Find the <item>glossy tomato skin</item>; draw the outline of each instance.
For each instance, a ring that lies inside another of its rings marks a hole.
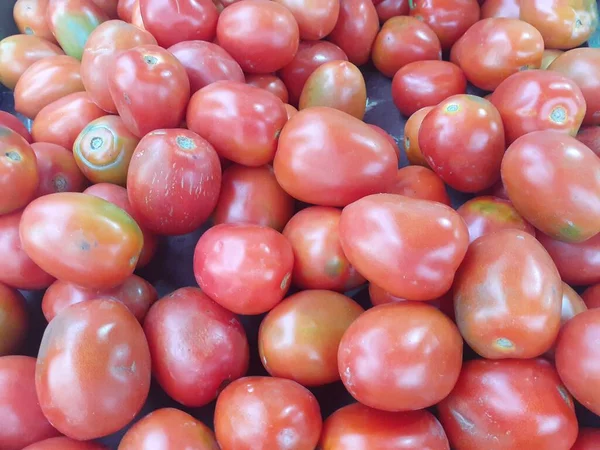
[[[395,151],[398,158],[399,160],[401,156],[400,151],[400,150],[397,143],[396,138],[395,138],[385,130],[382,128],[374,124],[367,124],[371,127],[370,128],[376,131],[381,135],[387,139],[388,141],[393,147]]]
[[[86,194],[65,192],[48,195],[35,200],[24,210],[20,224],[20,235],[23,248],[33,261],[49,273],[64,281],[72,282],[88,288],[109,288],[121,284],[134,270],[142,248],[143,242],[142,232],[137,224],[126,212],[109,202]],[[43,240],[38,239],[40,235],[44,236]]]
[[[281,232],[294,213],[295,204],[294,199],[283,190],[278,184],[271,166],[247,167],[235,164],[224,170],[222,177],[221,192],[212,216],[214,224],[229,223],[247,223],[264,226],[268,226]]]
[[[0,111],[0,127],[6,127],[11,129],[21,135],[27,142],[31,144],[33,140],[29,131],[21,121],[19,118],[5,111]]]
[[[458,214],[463,218],[469,230],[470,241],[473,242],[480,237],[498,231],[506,229],[513,229],[525,232],[535,237],[535,230],[533,226],[524,220],[508,200],[492,196],[480,196],[469,200],[462,205],[457,210]]]
[[[588,309],[595,308],[600,308],[600,284],[595,284],[590,286],[583,292],[581,296]]]
[[[104,446],[91,441],[86,442],[74,440],[67,437],[56,437],[40,441],[27,447],[22,450],[106,450],[108,449]]]
[[[117,9],[118,17],[125,22],[132,23],[133,13],[134,6],[137,4],[139,9],[139,0],[118,0],[118,4]]]
[[[600,446],[600,430],[593,428],[580,428],[579,433],[577,440],[571,450],[594,450]]]
[[[53,43],[57,43],[51,31],[46,20],[46,13],[48,5],[48,0],[17,0],[14,5],[13,12],[13,17],[20,33],[27,35],[33,35],[41,38]]]
[[[550,237],[538,231],[537,238],[549,253],[558,269],[562,279],[567,283],[572,285],[579,286],[600,283],[600,234],[580,243],[574,243],[564,242]]]
[[[175,235],[190,233],[205,222],[212,212],[218,200],[221,180],[221,168],[218,156],[213,147],[205,140],[192,131],[181,129],[152,131],[140,141],[131,160],[127,177],[128,196],[134,213],[141,225],[158,234]]]
[[[523,358],[535,358],[550,349],[556,338],[560,326],[562,299],[562,286],[559,274],[551,258],[541,245],[529,234],[516,230],[509,229],[482,236],[471,245],[457,273],[453,287],[454,304],[457,324],[466,342],[479,354],[488,359]]]
[[[29,319],[26,307],[26,301],[19,291],[13,289],[0,282],[0,357],[13,354],[19,350],[26,337],[29,326]]]
[[[423,121],[425,117],[433,108],[433,106],[423,107],[412,114],[405,123],[404,132],[404,139],[403,141],[405,153],[410,164],[414,165],[418,165],[428,168],[430,167],[423,155],[419,144],[418,135]]]
[[[596,155],[600,157],[600,126],[596,125],[592,126],[581,127],[576,137],[577,139],[592,150]]]
[[[116,113],[117,109],[109,91],[109,77],[115,57],[120,53],[140,45],[149,45],[156,44],[156,40],[151,34],[132,25],[119,20],[111,20],[99,25],[91,34],[85,45],[81,62],[81,78],[86,90],[94,102],[103,110],[110,113]]]
[[[295,107],[291,105],[286,103],[284,106],[286,110],[288,120],[298,113],[298,109]]]
[[[338,20],[333,30],[329,36],[329,40],[341,48],[347,56],[349,61],[358,66],[365,64],[369,59],[372,47],[379,29],[379,22],[376,9],[371,0],[340,0],[340,10]],[[360,35],[360,39],[355,38]]]
[[[291,380],[267,377],[247,377],[236,381],[225,388],[217,400],[215,415],[215,431],[221,450],[266,450],[278,448],[285,448],[289,450],[312,450],[316,447],[322,427],[322,420],[318,402],[310,391]]]
[[[39,182],[35,197],[39,197],[50,194],[60,192],[80,192],[84,190],[87,185],[87,180],[78,167],[72,153],[63,147],[55,144],[39,142],[31,145],[36,157],[39,176]]]
[[[496,17],[502,17],[506,18],[519,19],[520,11],[520,6],[521,0],[485,0],[481,6],[481,19]]]
[[[338,20],[340,8],[340,0],[326,0],[298,2],[294,0],[275,0],[291,11],[298,24],[300,38],[304,40],[319,40],[330,34],[335,26]]]
[[[461,69],[453,63],[442,61],[417,61],[405,65],[395,73],[392,83],[392,96],[394,103],[403,115],[407,117],[424,107],[435,106],[452,95],[465,94],[467,83],[465,76]]]
[[[368,291],[370,300],[373,306],[376,306],[390,303],[401,302],[413,302],[402,298],[394,296],[380,287],[373,283],[369,283]],[[455,323],[455,318],[453,302],[452,289],[438,298],[437,298],[426,303],[437,308],[447,316]]]
[[[0,42],[0,83],[10,89],[14,89],[21,75],[34,63],[49,56],[64,55],[64,53],[60,47],[40,37],[31,35],[15,35],[4,38]]]
[[[279,98],[282,102],[287,103],[289,100],[289,95],[286,87],[282,80],[278,76],[271,74],[251,74],[245,77],[247,84],[267,90]]]
[[[159,441],[163,450],[193,449],[198,450],[219,450],[214,434],[208,427],[185,412],[172,408],[162,408],[154,411],[143,418],[125,433],[119,445],[118,450],[152,450]]]
[[[35,142],[44,142],[59,145],[67,149],[72,151],[75,140],[88,123],[107,114],[95,104],[87,92],[77,92],[64,97],[48,105],[39,112],[32,124],[32,135]]]
[[[542,36],[532,25],[517,19],[500,18],[488,18],[478,22],[465,33],[453,47],[451,53],[451,61],[460,66],[471,83],[483,90],[492,91],[503,81],[511,75],[523,70],[540,68],[544,49],[544,44]],[[473,48],[477,48],[478,58],[473,58]]]
[[[114,59],[113,68],[109,75],[109,90],[118,112],[131,132],[140,138],[152,131],[163,128],[174,128],[179,126],[185,116],[186,107],[190,97],[190,84],[185,68],[170,52],[154,45],[141,45],[121,53]]]
[[[251,224],[221,224],[210,229],[202,235],[196,246],[194,254],[194,273],[197,281],[203,292],[222,306],[237,314],[250,315],[261,314],[270,310],[283,299],[290,286],[294,257],[291,245],[283,235],[270,228]]]
[[[258,340],[258,348],[262,363],[271,376],[291,379],[305,386],[320,386],[340,380],[337,361],[338,347],[345,331],[364,311],[362,307],[348,297],[332,291],[320,290],[308,290],[292,295],[276,306],[263,320],[260,326]]]
[[[220,81],[205,87],[193,95],[188,107],[187,122],[189,129],[197,133],[213,145],[219,156],[240,164],[255,167],[270,163],[275,155],[279,135],[287,120],[287,115],[283,102],[273,94],[263,89],[233,81]]]
[[[118,0],[93,0],[94,3],[101,8],[110,19],[116,19],[118,16]]]
[[[292,61],[298,49],[299,41],[299,31],[298,24],[291,11],[281,4],[264,0],[242,0],[228,7],[221,13],[217,26],[217,38],[220,46],[226,50],[240,65],[244,72],[251,73],[269,73],[277,71]]]
[[[566,283],[562,282],[562,298],[561,321],[561,326],[577,315],[588,309],[588,308],[582,297],[572,288]]]
[[[380,23],[384,23],[388,20],[394,17],[399,16],[403,16],[408,15],[409,11],[409,4],[408,0],[384,0],[376,5],[376,9],[379,19]]]
[[[112,300],[98,299],[73,305],[59,314],[46,328],[39,351],[35,375],[36,390],[42,410],[50,422],[63,434],[76,440],[89,440],[108,435],[120,429],[130,422],[143,406],[149,392],[151,373],[150,351],[141,326],[124,304]]]
[[[357,270],[368,280],[377,284],[393,295],[411,300],[429,300],[439,297],[450,289],[456,271],[466,252],[469,239],[467,228],[460,216],[449,207],[440,203],[415,199],[393,194],[379,194],[366,197],[350,205],[343,210],[340,223],[341,244],[345,254]],[[421,240],[421,236],[428,236],[427,246]]]
[[[444,182],[430,169],[420,166],[407,166],[398,170],[396,179],[386,190],[387,193],[396,194],[417,199],[435,201],[450,206],[451,204]]]
[[[338,368],[345,387],[356,400],[367,406],[385,411],[409,411],[422,409],[434,405],[450,393],[459,375],[462,363],[463,342],[458,330],[451,320],[431,305],[413,302],[399,302],[375,307],[367,311],[351,324],[341,340],[338,352]],[[411,375],[416,371],[421,375],[418,379]]]
[[[429,60],[441,60],[441,45],[437,36],[427,24],[413,17],[407,16],[397,16],[384,23],[374,42],[372,52],[372,59],[375,66],[380,72],[389,77],[393,77],[398,70],[411,62]]]
[[[554,130],[563,132],[572,136],[576,135],[583,120],[586,110],[586,103],[582,92],[575,82],[557,72],[542,70],[526,70],[512,75],[502,82],[489,99],[499,111],[503,121],[507,145],[519,137],[532,131],[547,130]]]
[[[482,449],[497,450],[511,448],[527,449],[542,448],[568,450],[577,438],[577,420],[572,399],[551,364],[541,358],[531,360],[504,360],[500,361],[476,360],[465,363],[457,384],[451,394],[438,405],[438,415],[453,448],[464,450],[477,450]],[[507,405],[519,405],[519,408],[508,408]]]
[[[556,131],[537,131],[518,138],[508,149],[502,163],[502,180],[512,203],[522,216],[539,230],[553,238],[574,243],[585,241],[600,232],[600,160],[590,149],[574,138]],[[554,199],[551,203],[541,200]],[[544,167],[543,171],[539,172],[538,167]],[[557,208],[561,211],[558,215]]]
[[[448,440],[442,427],[434,415],[426,410],[402,412],[390,412],[373,409],[359,403],[355,403],[343,407],[334,412],[324,423],[318,449],[326,450],[366,450],[393,446],[394,450],[410,450],[414,449],[433,450],[450,450]]]
[[[324,106],[340,110],[362,120],[366,109],[367,94],[365,81],[361,72],[355,65],[350,62],[341,60],[328,62],[318,67],[309,77],[304,85],[299,102],[299,110],[317,106]]]
[[[28,356],[1,356],[0,361],[0,402],[3,406],[0,412],[0,418],[4,424],[0,431],[0,440],[3,450],[20,450],[29,445],[39,441],[60,435],[58,431],[49,423],[39,406],[35,388],[35,375],[36,359]]]
[[[583,125],[600,125],[600,97],[596,94],[600,88],[600,49],[596,48],[578,48],[566,52],[554,60],[547,69],[557,71],[576,82],[580,88],[586,101],[587,107]]]
[[[214,302],[197,288],[181,288],[161,299],[152,306],[144,323],[144,328],[152,356],[154,377],[169,396],[179,403],[191,407],[203,406],[214,400],[224,385],[245,375],[249,362],[249,349],[245,331],[236,316]]]
[[[314,107],[301,111],[288,121],[281,134],[274,162],[275,175],[283,189],[298,200],[322,206],[344,206],[367,195],[383,191],[394,180],[397,170],[397,154],[387,138],[349,114],[328,107]]]

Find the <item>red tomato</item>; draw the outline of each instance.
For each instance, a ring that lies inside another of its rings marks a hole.
[[[140,5],[139,0],[135,0],[135,2],[132,9],[132,13],[131,23],[139,28],[143,30],[145,30],[145,28],[141,14]]]
[[[397,143],[395,138],[385,130],[382,128],[376,125],[372,124],[368,124],[370,128],[371,128],[376,131],[388,140],[389,143],[393,146],[397,156],[399,160],[401,156],[400,154],[400,150]]]
[[[118,450],[154,450],[159,442],[162,450],[192,449],[197,450],[219,450],[214,434],[208,427],[185,412],[172,408],[158,409],[144,417],[125,433],[119,445]]]
[[[465,76],[461,69],[454,64],[444,61],[418,61],[407,64],[395,73],[392,84],[392,96],[394,103],[403,115],[408,117],[420,109],[429,106],[435,106],[452,95],[465,94],[467,83]]]
[[[443,50],[449,50],[458,39],[474,24],[480,19],[480,8],[477,0],[414,0],[409,2],[410,10],[410,15],[421,20],[432,28],[440,40]]]
[[[246,77],[247,84],[264,89],[270,92],[279,98],[282,102],[287,103],[289,99],[288,91],[285,85],[281,79],[275,75],[265,74],[251,74]]]
[[[454,45],[451,52],[451,61],[460,66],[469,82],[483,90],[491,91],[512,74],[528,69],[536,69],[541,66],[544,44],[541,34],[532,25],[516,19],[500,18],[488,18],[478,22],[467,31]],[[473,57],[474,49],[477,49],[478,57]]]
[[[578,437],[576,442],[571,448],[571,450],[594,450],[600,447],[600,430],[592,428],[580,428]]]
[[[582,293],[582,298],[588,308],[600,308],[600,284],[595,284],[589,287]]]
[[[131,23],[133,16],[133,10],[135,5],[139,4],[138,0],[118,0],[118,5],[117,9],[118,17],[123,21]]]
[[[80,192],[84,190],[87,185],[87,180],[78,167],[72,152],[59,145],[39,142],[31,145],[36,157],[37,165],[39,176],[39,182],[35,197],[39,197],[50,194],[60,192]]]
[[[402,16],[392,18],[384,23],[374,42],[372,52],[372,59],[375,66],[380,72],[389,77],[393,77],[398,70],[410,63],[417,61],[441,59],[442,52],[440,42],[436,34],[428,25],[413,17]]]
[[[405,153],[410,164],[423,166],[429,169],[429,165],[423,155],[419,144],[418,135],[423,121],[425,117],[433,108],[433,106],[429,106],[420,109],[411,115],[405,123],[404,132],[404,141],[403,139]]]
[[[41,38],[53,43],[57,42],[49,28],[46,18],[46,13],[48,4],[48,0],[17,0],[14,4],[13,13],[13,17],[16,25],[20,32],[25,35],[33,35]]]
[[[481,19],[496,17],[501,17],[515,19],[519,19],[520,11],[520,6],[521,0],[485,0],[481,6]]]
[[[562,298],[561,321],[561,326],[577,315],[588,309],[582,297],[572,288],[566,283],[562,282]]]
[[[290,0],[275,0],[290,10],[297,22],[299,29],[299,35],[301,39],[310,40],[319,40],[330,34],[334,28],[338,20],[340,8],[340,0],[306,0],[302,1]]]
[[[30,133],[21,120],[17,117],[5,111],[0,111],[0,127],[6,127],[11,129],[21,135],[28,143],[32,143],[33,141]]]
[[[106,446],[92,442],[84,442],[75,440],[65,437],[56,437],[37,442],[22,450],[107,450]]]
[[[242,0],[228,7],[221,13],[217,26],[217,37],[219,45],[229,53],[240,65],[243,70],[248,73],[269,73],[277,71],[292,61],[298,49],[299,41],[299,28],[292,12],[284,6],[278,3],[265,0]]]
[[[556,130],[575,136],[580,127],[586,112],[586,104],[582,92],[575,82],[560,74],[552,71],[538,70],[526,70],[512,75],[502,82],[489,99],[499,111],[503,121],[507,145],[511,143],[520,136],[537,130]]]
[[[19,350],[26,337],[29,326],[29,320],[25,298],[16,290],[12,289],[4,284],[0,282],[0,357],[13,354]]]
[[[329,35],[329,39],[343,50],[347,56],[349,61],[358,66],[365,64],[369,59],[372,47],[379,29],[379,22],[376,9],[371,0],[340,0],[340,8],[338,20],[333,30]]]
[[[40,408],[35,388],[35,377],[36,359],[25,356],[2,356],[0,360],[0,403],[2,407],[0,411],[0,419],[3,425],[0,429],[0,441],[2,450],[21,450],[25,447],[36,442],[59,435],[58,431],[54,429],[43,414]]]
[[[279,144],[274,163],[275,174],[280,185],[291,195],[298,200],[322,206],[344,206],[367,195],[383,191],[395,178],[398,162],[395,150],[386,138],[363,122],[346,113],[328,107],[314,107],[301,111],[286,124],[279,139]]]
[[[436,201],[450,206],[450,200],[444,182],[434,172],[427,168],[420,166],[408,166],[398,170],[396,179],[386,190],[387,193],[396,194],[417,199]]]
[[[282,230],[294,213],[294,199],[283,190],[277,182],[272,167],[268,166],[254,167],[246,167],[235,164],[226,169],[223,173],[220,196],[213,214],[213,220],[214,224],[229,223],[247,223],[264,226],[268,226],[278,231]]]
[[[462,192],[477,192],[492,186],[500,177],[500,170],[505,148],[504,128],[499,112],[489,101],[476,96],[463,94],[450,97],[432,109],[423,120],[418,135],[418,143],[423,155],[430,166],[448,185]],[[462,142],[459,147],[456,142]]]
[[[507,360],[499,361],[477,360],[465,363],[457,384],[452,393],[438,405],[438,415],[453,448],[465,450],[546,449],[569,450],[577,437],[577,419],[575,415],[573,401],[550,363],[541,359],[527,360]]]
[[[284,106],[286,109],[288,121],[292,117],[298,113],[298,109],[291,105],[286,103]]]
[[[596,95],[600,87],[600,49],[596,48],[579,48],[571,50],[556,58],[547,69],[557,71],[576,82],[580,88],[586,101],[587,107],[583,125],[600,125],[600,96]]]
[[[251,224],[221,224],[210,229],[202,235],[196,246],[194,254],[194,273],[197,281],[203,292],[222,306],[237,314],[250,315],[262,314],[270,310],[283,299],[290,286],[294,257],[291,245],[284,236],[270,228]]]
[[[130,311],[121,303],[111,300],[98,299],[73,305],[61,312],[46,328],[39,351],[35,375],[36,390],[43,413],[58,430],[69,437],[79,440],[88,440],[112,434],[128,424],[141,409],[149,392],[151,373],[150,352],[141,326]]]
[[[596,414],[600,414],[600,391],[598,387],[600,383],[600,369],[597,364],[600,350],[597,345],[600,334],[600,309],[593,308],[576,315],[563,326],[556,342],[555,358],[557,371],[569,392],[585,407]]]
[[[152,131],[163,128],[175,128],[181,124],[185,116],[186,107],[190,97],[190,84],[185,68],[170,52],[154,45],[143,45],[124,51],[114,58],[113,67],[108,80],[110,94],[118,112],[131,132],[140,138]]]
[[[205,140],[193,132],[181,129],[157,130],[146,135],[137,146],[130,164],[127,179],[128,196],[134,213],[141,225],[158,234],[176,235],[189,233],[204,223],[215,208],[219,195],[221,179],[221,169],[218,157],[213,147]]]
[[[383,0],[382,2],[376,5],[376,9],[380,22],[383,23],[392,18],[398,16],[403,16],[408,15],[409,11],[409,4],[408,0]]]
[[[577,139],[592,150],[596,155],[600,157],[600,126],[593,126],[581,127],[576,137]]]
[[[352,396],[364,405],[386,411],[406,411],[422,409],[436,404],[450,393],[459,375],[462,363],[463,342],[458,330],[451,320],[432,306],[413,302],[399,302],[374,307],[363,314],[351,324],[341,340],[338,353],[338,367],[343,383]]]
[[[121,284],[134,270],[143,245],[142,233],[135,221],[124,211],[113,204],[93,196],[79,193],[58,193],[40,197],[29,204],[23,213],[19,229],[23,248],[35,263],[52,275],[61,280],[75,283],[85,288],[109,288]]]
[[[397,302],[412,302],[412,301],[394,296],[380,287],[370,282],[368,290],[369,297],[373,306],[375,306]],[[454,311],[452,291],[451,290],[437,298],[426,303],[437,308],[447,316],[455,323],[455,316]]]
[[[542,62],[540,68],[544,70],[548,68],[551,63],[557,58],[565,52],[561,50],[551,49],[545,49],[543,53]]]
[[[502,179],[510,199],[519,213],[539,230],[553,238],[569,242],[583,242],[600,232],[600,160],[591,150],[571,136],[555,131],[537,131],[518,138],[508,149],[502,163]]]
[[[59,145],[71,151],[75,141],[81,131],[92,121],[106,115],[106,112],[96,106],[87,92],[78,92],[62,98],[48,105],[39,112],[32,124],[32,135],[35,142],[44,142]]]
[[[535,230],[533,226],[523,219],[510,202],[510,201],[492,196],[480,196],[469,200],[462,205],[457,210],[458,214],[463,218],[469,230],[470,241],[472,242],[482,236],[506,229],[513,229],[525,232],[535,237]]]
[[[426,450],[450,450],[448,440],[442,427],[434,415],[427,411],[390,412],[375,410],[359,403],[355,403],[336,410],[324,423],[320,441],[318,448],[324,450],[366,450],[392,448],[399,450],[421,449]]]
[[[235,81],[220,81],[205,87],[193,95],[188,108],[187,123],[189,129],[197,133],[213,145],[220,156],[243,165],[252,166],[261,166],[271,162],[277,149],[277,143],[280,132],[287,120],[287,115],[283,102],[273,94],[262,89]]]
[[[92,0],[95,4],[103,10],[110,19],[116,19],[118,16],[117,12],[118,8],[118,0]]]
[[[224,385],[245,375],[249,362],[249,346],[244,329],[235,315],[214,302],[197,288],[182,288],[161,299],[151,307],[144,324],[144,328],[152,356],[154,376],[164,391],[177,402],[190,407],[204,406],[214,400]]]
[[[236,381],[225,388],[217,400],[215,415],[215,431],[221,450],[247,450],[284,448],[288,450],[312,450],[316,447],[322,427],[322,420],[318,402],[308,390],[291,380],[267,377],[248,377]]]

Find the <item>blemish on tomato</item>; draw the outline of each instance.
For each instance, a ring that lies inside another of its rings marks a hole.
[[[564,124],[566,121],[567,117],[567,113],[565,109],[561,106],[558,106],[551,111],[550,115],[550,119],[554,122],[560,124]]]
[[[13,161],[19,161],[21,160],[21,156],[18,152],[14,151],[9,151],[5,153],[5,156],[9,159]]]

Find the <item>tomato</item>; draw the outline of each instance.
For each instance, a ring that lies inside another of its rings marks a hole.
[[[554,239],[542,233],[537,233],[537,237],[551,256],[560,273],[562,279],[567,283],[574,285],[586,285],[600,283],[600,234],[580,243],[569,243]]]
[[[6,194],[0,197],[0,215],[12,212],[23,207],[33,199],[39,183],[39,171],[37,167],[36,156],[30,145],[21,135],[9,128],[0,126],[0,190]]]
[[[20,235],[23,248],[33,261],[50,274],[64,281],[72,282],[87,288],[109,288],[121,284],[134,271],[143,243],[142,233],[135,221],[126,212],[109,202],[90,195],[78,193],[57,193],[41,197],[30,203],[24,211],[20,224]]]
[[[158,298],[157,290],[147,281],[136,275],[131,275],[119,286],[107,289],[86,289],[70,282],[56,281],[47,289],[42,300],[42,308],[45,318],[49,322],[62,311],[71,305],[100,298],[114,300],[122,303],[127,307],[140,323],[142,323],[149,309]]]
[[[275,176],[284,190],[298,200],[322,206],[344,206],[367,195],[383,191],[395,178],[398,162],[395,150],[386,137],[375,131],[363,122],[344,112],[325,107],[313,107],[301,111],[286,124],[279,139],[279,144],[274,163]]]
[[[423,155],[419,144],[418,135],[423,121],[425,117],[433,108],[433,106],[429,106],[420,109],[413,113],[408,119],[405,124],[404,131],[404,139],[403,141],[405,153],[410,164],[423,166],[429,169],[429,165]]]
[[[46,18],[46,13],[48,5],[48,0],[18,0],[14,3],[13,14],[14,21],[21,34],[33,35],[41,38],[53,43],[57,42],[49,28]]]
[[[581,127],[576,137],[578,140],[588,147],[598,156],[600,156],[600,126],[593,126]]]
[[[107,16],[111,19],[116,19],[118,16],[117,9],[118,11],[118,0],[92,0],[98,7],[104,11]]]
[[[430,169],[420,166],[408,166],[398,170],[396,179],[386,190],[387,193],[396,194],[417,199],[436,201],[450,206],[450,199],[446,190],[444,182]]]
[[[600,232],[600,160],[591,150],[574,138],[556,131],[537,131],[520,137],[509,147],[502,162],[502,179],[510,199],[519,213],[539,230],[553,238],[574,243],[585,241]]]
[[[480,8],[477,0],[413,0],[409,1],[410,11],[410,15],[422,21],[431,27],[440,40],[443,50],[449,50],[458,39],[474,24],[480,19]]]
[[[399,450],[419,449],[430,450],[450,450],[448,440],[442,427],[434,415],[427,411],[390,412],[373,409],[359,403],[355,403],[343,407],[334,412],[324,423],[319,446],[321,450],[362,450],[391,448]]]
[[[396,138],[395,138],[385,130],[382,128],[376,125],[372,124],[368,124],[370,128],[371,128],[376,131],[381,135],[386,138],[386,139],[393,147],[395,151],[398,158],[399,160],[401,157],[400,150],[397,143]]]
[[[600,371],[596,363],[599,357],[597,343],[600,332],[600,309],[592,308],[577,315],[567,322],[562,328],[556,343],[555,359],[557,371],[569,392],[585,407],[596,414],[600,414],[600,399],[598,387],[600,380]]]
[[[4,284],[0,282],[0,357],[7,355],[13,354],[19,350],[26,337],[29,326],[29,320],[25,298],[16,290],[12,289]]]
[[[224,385],[245,375],[249,362],[249,349],[245,331],[235,315],[220,306],[197,288],[181,288],[168,295],[153,305],[145,319],[144,328],[149,345],[153,363],[153,375],[165,392],[176,401],[187,406],[196,407],[206,405],[215,399]]]
[[[298,109],[291,105],[286,103],[284,106],[286,110],[288,121],[292,117],[298,113]]]
[[[93,31],[102,23],[109,20],[109,16],[92,0],[49,0],[46,16],[49,27],[52,33],[66,54],[75,58],[81,60],[86,42]]]
[[[219,156],[240,164],[250,166],[261,166],[272,161],[276,151],[279,134],[287,120],[287,115],[283,102],[273,94],[263,89],[233,81],[220,81],[205,87],[193,95],[188,108],[187,121],[188,128],[197,133],[213,145]]]
[[[138,0],[118,0],[117,11],[119,18],[124,21],[130,23],[132,22],[133,13],[134,5],[139,4]]]
[[[561,326],[577,315],[588,309],[582,297],[572,288],[567,284],[563,282],[562,285],[562,298],[561,321]]]
[[[587,308],[600,308],[600,284],[595,284],[590,286],[585,290],[581,296]]]
[[[398,16],[403,16],[408,15],[409,11],[409,4],[408,0],[383,0],[382,2],[376,5],[376,9],[380,22],[383,23],[392,18]]]
[[[403,115],[408,117],[420,109],[429,106],[435,106],[444,100],[452,96],[465,93],[467,84],[465,76],[461,69],[454,64],[444,61],[416,61],[408,64],[399,69],[394,75],[392,85],[392,96],[394,103]]]
[[[515,19],[519,19],[520,11],[520,5],[522,0],[485,0],[481,6],[481,19],[499,17]]]
[[[87,92],[78,92],[66,96],[48,105],[39,112],[32,124],[31,131],[34,141],[39,142],[52,143],[63,147],[71,151],[75,141],[81,131],[92,121],[106,115],[106,112],[95,105]]]
[[[18,117],[5,111],[0,111],[0,127],[4,127],[9,128],[22,136],[28,143],[32,143],[33,140],[29,131],[21,121]]]
[[[594,450],[600,446],[600,430],[592,428],[579,428],[579,434],[577,440],[571,450]]]
[[[66,437],[56,437],[37,442],[22,450],[108,450],[105,446],[90,441],[88,442],[77,441]]]
[[[369,59],[372,47],[379,29],[379,22],[376,9],[371,0],[340,0],[340,8],[338,20],[328,39],[342,49],[347,56],[349,61],[358,66],[365,64]]]
[[[464,450],[545,449],[569,450],[577,437],[577,421],[572,400],[551,364],[543,359],[505,361],[474,360],[465,363],[457,384],[451,394],[438,405],[438,415],[453,448]]]
[[[239,64],[223,49],[217,45],[210,42],[198,41],[191,41],[187,42],[181,42],[168,49],[179,61],[185,68],[190,81],[191,93],[195,93],[202,88],[208,85],[218,81],[228,80],[241,82],[245,82],[245,76]]]
[[[277,182],[272,167],[268,166],[254,167],[246,167],[235,164],[226,169],[223,173],[220,196],[213,214],[213,220],[215,224],[228,223],[247,223],[270,227],[278,231],[282,230],[294,213],[295,204],[293,198],[282,189]]]
[[[585,125],[600,125],[600,97],[596,94],[600,88],[600,49],[596,48],[579,48],[566,52],[555,59],[547,69],[557,71],[576,82],[580,88],[586,101],[587,107],[586,114],[583,123]]]
[[[500,177],[500,170],[505,148],[504,128],[499,112],[489,101],[476,96],[463,94],[450,97],[433,108],[424,118],[419,130],[418,141],[421,151],[431,168],[450,186],[462,192],[477,192],[492,186]],[[458,147],[455,142],[463,143]]]
[[[564,53],[562,50],[550,49],[545,49],[543,53],[542,62],[540,68],[544,70],[548,68],[551,63],[557,58]]]
[[[579,0],[575,1],[563,0],[520,0],[520,19],[529,23],[541,32],[546,48],[557,49],[568,49],[576,47],[588,40],[598,25],[598,12],[597,3],[592,0]]]
[[[459,375],[462,363],[463,342],[458,330],[452,321],[434,307],[424,304],[412,302],[400,302],[374,307],[363,314],[351,324],[341,340],[338,353],[338,368],[345,387],[356,400],[367,406],[386,411],[406,411],[422,409],[434,405],[450,393]]]
[[[127,425],[141,409],[149,393],[151,373],[150,352],[141,326],[130,311],[121,303],[112,300],[98,299],[72,305],[56,316],[46,328],[40,347],[35,374],[36,389],[40,405],[45,416],[63,434],[76,440],[88,440],[108,435]]]
[[[270,310],[283,299],[290,286],[294,257],[291,245],[284,236],[270,228],[251,224],[221,224],[210,229],[202,235],[196,246],[194,254],[194,272],[196,280],[204,293],[222,306],[237,314],[250,315],[262,314]]]
[[[2,407],[0,411],[0,419],[4,425],[0,428],[0,440],[3,450],[20,450],[29,445],[39,441],[59,435],[58,431],[54,429],[43,414],[38,403],[35,387],[35,372],[36,362],[35,358],[24,356],[2,356],[0,360],[0,403]]]
[[[416,18],[407,16],[397,16],[384,23],[374,42],[372,52],[372,59],[375,66],[380,72],[389,77],[393,77],[398,70],[410,63],[417,61],[441,59],[442,50],[440,42],[437,36],[429,26]]]
[[[291,62],[281,69],[279,73],[288,90],[290,103],[297,105],[304,86],[306,81],[315,70],[320,66],[328,62],[339,60],[347,61],[348,59],[344,51],[334,44],[326,41],[302,41],[294,58]]]
[[[265,74],[251,74],[246,77],[247,84],[267,90],[279,98],[282,102],[287,103],[289,99],[288,91],[285,85],[281,79],[275,75]]]
[[[367,92],[364,78],[358,67],[347,61],[342,60],[328,62],[318,67],[309,77],[304,85],[299,102],[299,109],[302,110],[310,107],[325,106],[342,111],[362,120],[366,109]]]
[[[291,380],[266,377],[248,377],[236,381],[225,388],[217,400],[215,415],[215,433],[221,450],[250,450],[284,448],[288,450],[312,450],[316,447],[322,427],[322,421],[318,402],[308,390]]]
[[[172,408],[162,408],[150,413],[134,425],[123,437],[119,445],[118,450],[153,450],[159,441],[162,450],[190,449],[203,450],[219,450],[214,434],[208,427],[185,412]]]
[[[131,15],[132,13],[131,23],[139,28],[143,30],[145,30],[145,28],[141,14],[141,12],[139,0],[135,0],[135,4],[133,6]]]
[[[265,317],[260,326],[258,338],[258,348],[262,363],[271,376],[291,379],[305,386],[319,386],[341,380],[337,362],[337,352],[342,337],[347,329],[364,311],[362,307],[348,297],[335,292],[324,290],[309,290],[292,295],[278,305]]]
[[[0,260],[0,282],[14,288],[31,290],[44,289],[48,287],[54,280],[52,276],[45,272],[31,260],[31,258],[23,250],[19,233],[19,226],[22,214],[21,211],[5,215],[0,215],[0,254],[4,256]]]
[[[243,70],[248,73],[269,73],[277,71],[292,61],[298,49],[299,41],[299,30],[298,25],[291,11],[281,4],[265,0],[242,0],[228,7],[221,13],[217,26],[217,37],[219,45],[230,54],[240,65]]]
[[[397,302],[413,302],[409,300],[391,295],[391,294],[375,284],[371,283],[370,282],[368,290],[370,300],[373,306],[375,306]],[[451,290],[437,298],[426,303],[437,308],[447,316],[454,322],[455,318],[452,292]]]
[[[59,145],[39,142],[31,145],[36,157],[37,165],[39,176],[39,182],[35,197],[39,197],[50,194],[60,192],[80,192],[84,190],[87,184],[87,180],[78,167],[72,153]]]
[[[220,190],[221,176],[221,169],[217,153],[209,143],[193,132],[181,129],[157,130],[146,135],[137,146],[130,164],[127,179],[127,190],[133,213],[141,225],[155,233],[171,235],[186,234],[196,229],[206,221],[216,206]]]
[[[321,0],[317,1],[313,0],[298,1],[294,0],[275,0],[291,11],[298,25],[300,38],[307,40],[318,40],[323,38],[331,33],[337,23],[340,9],[340,0]]]
[[[47,57],[64,54],[60,47],[40,37],[31,35],[15,35],[4,38],[0,42],[0,82],[9,89],[14,89],[21,75],[34,63]]]
[[[539,130],[556,130],[575,136],[585,116],[586,104],[582,92],[575,82],[560,74],[552,71],[538,70],[529,70],[513,74],[501,83],[489,99],[499,111],[503,121],[507,143],[509,144],[522,135]]]
[[[116,113],[117,109],[109,91],[109,75],[112,71],[115,57],[123,51],[142,45],[156,44],[156,39],[148,33],[130,24],[117,20],[112,20],[99,25],[90,35],[84,49],[81,64],[81,77],[83,84],[93,101],[102,109],[110,113]]]

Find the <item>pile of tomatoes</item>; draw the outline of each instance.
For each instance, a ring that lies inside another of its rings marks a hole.
[[[98,450],[110,445],[121,450],[450,450],[588,450],[600,448],[600,433],[580,418],[600,414],[600,115],[600,49],[584,47],[598,26],[598,5],[590,0],[397,0],[17,0],[13,17],[21,33],[0,40],[0,82],[14,92],[15,115],[0,113],[0,450]],[[376,102],[368,98],[364,74],[373,68],[391,80],[392,124],[407,118],[401,148],[387,131],[363,120]],[[35,328],[36,313],[49,322],[43,331]],[[37,357],[22,356],[33,340]],[[25,301],[40,291],[41,303]],[[166,279],[186,280],[173,286]],[[27,129],[19,118],[33,121]]]

